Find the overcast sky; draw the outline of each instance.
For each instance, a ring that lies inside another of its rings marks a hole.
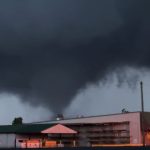
[[[134,77],[138,75],[138,78],[136,84],[132,87],[129,86],[128,82],[124,82],[122,85],[118,85],[117,77],[114,73],[109,80],[113,81],[111,83],[107,83],[103,84],[100,82],[97,84],[90,85],[87,89],[82,90],[74,99],[70,105],[65,111],[64,113],[64,117],[69,118],[80,116],[86,116],[103,115],[107,114],[120,113],[123,108],[130,112],[136,111],[140,111],[141,109],[141,100],[140,85],[140,81],[143,81],[144,99],[144,107],[145,111],[150,111],[150,100],[149,102],[150,94],[149,90],[150,88],[150,79],[149,81],[150,72],[144,72],[133,69],[130,68],[128,71],[131,72],[127,75]],[[53,117],[54,113],[50,112],[52,111],[43,107],[35,107],[31,106],[27,103],[23,103],[21,102],[19,97],[14,95],[2,94],[0,96],[0,103],[1,101],[0,110],[0,123],[3,124],[11,124],[13,119],[16,117],[23,117],[23,121],[27,123],[28,122],[34,122],[45,121],[49,120]]]
[[[150,59],[150,46],[149,42],[150,36],[150,1],[148,0],[95,0],[50,0],[17,0],[11,1],[0,1],[0,90],[1,96],[0,101],[1,103],[0,108],[1,115],[0,120],[1,124],[6,123],[11,123],[14,117],[21,116],[25,122],[35,121],[48,119],[58,113],[63,113],[67,116],[76,115],[96,115],[121,112],[121,109],[125,108],[130,111],[140,110],[139,81],[143,80],[145,87],[145,108],[148,112],[150,106],[148,99]]]

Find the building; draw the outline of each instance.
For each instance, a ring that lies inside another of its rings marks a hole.
[[[0,148],[44,148],[57,147],[61,147],[65,145],[61,142],[61,134],[65,134],[63,135],[67,138],[69,135],[69,139],[65,142],[67,142],[67,146],[75,146],[74,143],[75,143],[73,139],[74,135],[77,132],[60,124],[56,125],[46,124],[23,124],[21,125],[14,125],[0,126]]]
[[[150,112],[143,112],[145,113],[137,112],[126,112],[124,113],[116,114],[99,116],[85,117],[69,119],[66,119],[54,121],[50,121],[49,123],[58,123],[66,125],[71,128],[79,132],[76,136],[76,144],[79,146],[142,146],[144,142],[145,145],[150,145]],[[144,141],[142,137],[142,135],[144,135]]]
[[[57,147],[60,143],[64,146],[122,146],[142,146],[143,144],[150,145],[150,112],[143,112],[145,113],[137,112],[128,112],[124,113],[108,115],[88,117],[84,117],[68,119],[55,120],[47,122],[34,123],[30,124],[15,126],[0,126],[0,147]],[[42,134],[42,132],[55,126],[56,124],[60,124],[70,128],[78,132],[75,134],[52,134],[50,133],[46,134]],[[143,141],[143,137],[145,137],[144,139]]]

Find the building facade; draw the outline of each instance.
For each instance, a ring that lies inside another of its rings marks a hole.
[[[129,113],[124,113],[108,115],[99,116],[87,117],[77,118],[65,120],[65,119],[57,121],[52,121],[49,123],[58,123],[66,125],[71,128],[79,132],[76,136],[77,145],[82,146],[89,146],[87,145],[94,146],[142,146],[143,144],[143,136],[144,134],[144,144],[146,145],[150,145],[150,112],[143,112],[145,113],[137,112],[127,112]],[[142,127],[144,132],[145,133],[142,133]]]

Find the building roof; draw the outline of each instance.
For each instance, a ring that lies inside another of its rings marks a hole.
[[[73,134],[77,133],[76,131],[69,128],[63,125],[59,124],[56,125],[52,124],[31,124],[25,125],[27,124],[23,124],[19,125],[6,125],[0,126],[0,133],[11,133],[22,134],[26,133],[30,134],[35,133],[43,133],[47,134],[51,133],[58,134],[58,133],[63,134]]]
[[[106,118],[112,117],[110,118],[117,116],[126,116],[134,114],[138,114],[142,113],[139,111],[135,111],[137,112],[130,112],[122,113],[108,114],[104,115],[88,116],[79,116],[72,118],[65,118],[58,120],[57,119],[44,121],[35,122],[27,123],[30,124],[75,124],[73,123],[78,124],[79,122],[79,124],[83,123],[81,124],[87,123],[91,124],[92,123],[101,123],[100,119],[105,117]],[[112,121],[112,123],[113,123],[117,121]],[[150,112],[146,112],[149,113],[150,113]]]
[[[138,116],[138,117],[140,116],[140,112],[128,112],[126,113],[120,113],[116,114],[102,115],[97,116],[83,117],[79,117],[67,119],[55,120],[48,121],[44,122],[37,122],[37,124],[43,124],[47,123],[54,124],[88,124],[103,123],[116,123],[132,121],[132,116]]]
[[[22,133],[41,133],[41,131],[42,131],[53,126],[52,124],[32,124],[28,125],[25,124],[21,125],[6,125],[0,126],[0,133],[19,133],[17,134]]]
[[[64,126],[65,125],[58,124],[54,126],[42,131],[42,133],[53,134],[75,134],[78,132],[76,131]]]

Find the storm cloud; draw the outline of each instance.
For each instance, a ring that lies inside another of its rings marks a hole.
[[[150,46],[149,42],[150,28],[150,9],[149,11],[150,2],[141,0],[128,0],[124,1],[116,0],[108,1],[110,0],[79,0],[53,0],[49,1],[29,0],[17,0],[13,1],[1,1],[0,4],[0,91],[3,92],[16,94],[20,96],[23,102],[27,102],[34,106],[40,105],[48,108],[57,113],[63,111],[69,105],[76,94],[90,84],[96,84],[99,80],[101,81],[109,74],[119,68],[118,74],[121,74],[121,68],[128,66],[136,68],[150,68]]]

